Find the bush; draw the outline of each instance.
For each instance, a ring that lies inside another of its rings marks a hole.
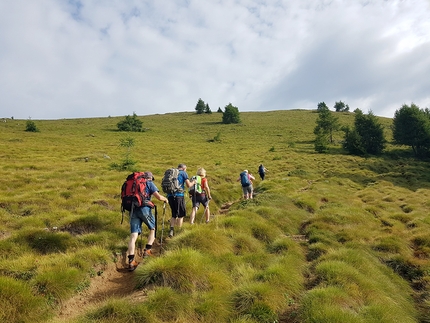
[[[117,123],[118,130],[121,131],[137,132],[141,132],[143,123],[138,119],[136,114],[134,112],[132,116],[127,115],[124,120],[121,121]]]
[[[240,123],[240,117],[238,108],[233,106],[230,102],[225,108],[225,110],[223,114],[222,122],[225,124],[238,123]]]
[[[34,121],[30,120],[27,120],[26,126],[26,130],[24,131],[31,132],[39,132],[39,130],[36,125]]]

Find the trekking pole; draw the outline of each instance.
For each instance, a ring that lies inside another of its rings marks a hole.
[[[143,242],[143,235],[144,234],[140,233],[140,240],[139,251],[138,253],[139,257],[143,257],[143,248],[142,250]]]
[[[201,223],[203,223],[203,218],[205,217],[206,213],[207,209],[208,211],[210,201],[208,198],[208,202],[203,212],[202,218],[201,219]]]
[[[166,209],[166,202],[164,202],[163,207],[163,213],[162,226],[162,230],[160,240],[160,256],[161,254],[163,249],[162,248],[162,242],[164,230],[164,225]]]
[[[158,206],[154,205],[155,211],[155,216],[154,214],[155,222],[155,227],[154,238],[158,237],[157,236],[158,228],[158,214],[157,207]]]

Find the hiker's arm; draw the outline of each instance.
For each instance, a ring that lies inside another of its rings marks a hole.
[[[188,188],[192,187],[196,182],[196,180],[189,181],[191,180],[187,179],[186,179],[185,183]]]
[[[159,192],[154,192],[153,195],[155,197],[159,200],[162,201],[166,203],[168,203],[168,199],[160,194]]]
[[[211,197],[210,189],[207,181],[206,180],[204,189],[206,193],[206,195],[207,195],[209,199],[213,199]]]

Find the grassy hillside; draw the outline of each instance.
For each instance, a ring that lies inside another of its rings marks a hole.
[[[112,170],[111,164],[123,162],[127,151],[119,142],[131,136],[136,144],[129,153],[140,171],[153,171],[158,187],[165,168],[186,162],[190,177],[200,167],[206,168],[213,198],[211,202],[212,222],[190,226],[187,218],[182,231],[173,238],[163,240],[163,253],[147,260],[133,273],[124,273],[122,279],[133,281],[146,297],[132,300],[113,296],[92,307],[82,309],[70,322],[285,322],[430,322],[430,219],[428,215],[430,190],[429,162],[413,160],[406,148],[389,146],[382,157],[358,157],[345,154],[339,144],[332,146],[328,155],[314,152],[313,131],[317,114],[313,111],[290,110],[282,111],[241,113],[242,124],[236,125],[221,125],[222,114],[202,115],[179,113],[140,117],[146,131],[141,133],[118,133],[116,123],[124,118],[107,118],[35,121],[40,133],[25,132],[25,120],[9,120],[0,124],[0,302],[0,321],[17,322],[59,322],[58,314],[66,301],[88,289],[96,277],[103,277],[105,269],[126,252],[129,232],[128,223],[121,224],[119,190],[128,172]],[[266,181],[255,180],[256,197],[251,201],[241,201],[241,187],[236,180],[244,168],[255,174],[261,162],[269,169]],[[337,113],[342,125],[354,123],[354,113]],[[391,119],[380,117],[390,141]],[[342,138],[342,132],[334,135],[338,143]],[[187,199],[187,210],[191,211],[191,202]],[[162,213],[158,203],[160,225]]]

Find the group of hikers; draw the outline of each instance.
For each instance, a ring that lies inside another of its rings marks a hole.
[[[138,265],[135,255],[136,243],[138,237],[142,232],[142,225],[145,224],[149,230],[147,242],[143,251],[143,259],[152,255],[152,246],[155,240],[156,220],[152,212],[153,204],[150,200],[152,196],[161,201],[169,204],[171,211],[169,237],[173,238],[176,227],[181,229],[186,212],[185,194],[189,194],[192,201],[192,211],[190,217],[190,223],[194,225],[197,212],[201,204],[204,208],[205,223],[209,223],[210,217],[209,203],[212,198],[211,193],[206,176],[206,170],[203,168],[198,168],[196,175],[190,179],[186,171],[188,167],[184,164],[179,164],[177,168],[178,169],[177,180],[181,189],[173,193],[167,193],[167,197],[163,196],[155,184],[153,175],[149,170],[143,174],[146,184],[145,190],[147,201],[140,207],[135,208],[130,211],[130,237],[128,245],[128,271],[134,271]],[[253,187],[252,182],[256,178],[245,169],[238,179],[241,183],[244,199],[253,199]],[[268,170],[260,163],[258,170],[261,180],[264,180],[265,174]]]

